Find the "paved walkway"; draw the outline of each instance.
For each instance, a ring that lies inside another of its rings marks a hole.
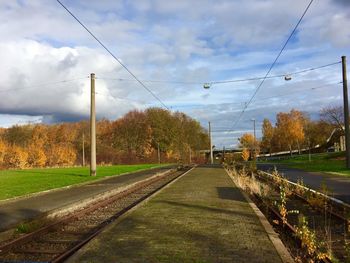
[[[297,182],[297,180],[302,179],[305,185],[315,190],[320,190],[324,182],[327,187],[331,192],[331,196],[341,200],[350,204],[350,179],[349,177],[332,174],[328,174],[319,172],[308,172],[298,169],[288,167],[284,165],[278,164],[262,163],[257,165],[258,169],[265,171],[272,171],[276,165],[277,170],[287,178],[293,182]]]
[[[107,229],[78,252],[67,262],[220,262],[282,262],[280,257],[257,216],[240,191],[221,167],[200,167],[193,170],[172,184],[146,203],[124,217],[120,221],[110,225]]]
[[[27,198],[21,198],[6,202],[0,201],[0,232],[16,226],[20,223],[43,215],[50,212],[79,202],[84,199],[91,198],[97,195],[135,182],[152,176],[158,172],[163,172],[169,169],[168,167],[154,169],[136,172],[118,176],[110,177],[83,185],[70,187],[37,194]]]

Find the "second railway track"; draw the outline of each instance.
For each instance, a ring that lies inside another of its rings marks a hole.
[[[4,245],[0,245],[0,262],[62,262],[97,235],[110,223],[135,206],[155,193],[180,176],[186,173],[189,168],[178,171],[174,171],[167,174],[150,178],[140,182],[125,190],[109,198],[94,204],[85,209],[71,214],[39,229],[31,233],[11,241]]]

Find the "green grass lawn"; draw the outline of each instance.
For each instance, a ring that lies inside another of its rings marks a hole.
[[[350,176],[350,170],[346,169],[345,162],[345,152],[338,152],[334,153],[328,153],[312,154],[310,162],[308,154],[298,155],[285,159],[281,160],[277,160],[273,162],[289,165],[287,166],[297,168],[307,171],[321,172],[334,173],[346,176]]]
[[[157,164],[142,164],[138,165],[126,165],[104,166],[97,166],[97,176],[92,178],[89,174],[89,167],[59,168],[26,169],[22,170],[0,170],[0,200],[42,191],[66,186],[91,181],[113,175],[118,175],[124,173],[145,169],[147,169],[160,166]]]

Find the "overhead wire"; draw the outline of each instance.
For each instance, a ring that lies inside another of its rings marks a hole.
[[[342,81],[335,83],[331,83],[323,85],[322,85],[308,89],[303,89],[306,90],[313,90],[320,89],[326,87],[342,84],[343,82]],[[272,98],[276,98],[286,96],[288,96],[295,93],[295,92],[287,94],[282,94],[278,96],[272,96],[259,99],[260,100],[262,101],[268,99]],[[213,130],[213,132],[234,132],[234,130],[232,129],[222,129],[218,130]],[[298,92],[300,92],[299,90]]]
[[[198,82],[192,81],[184,81],[162,80],[142,80],[143,82],[154,83],[178,84],[192,85],[196,85],[211,84],[209,85],[222,84],[229,83],[242,82],[258,80],[264,79],[264,77],[250,77],[252,78],[235,79],[231,80],[213,81]],[[337,62],[330,63],[316,67],[309,68],[283,74],[274,75],[266,77],[266,79],[279,78],[287,76],[291,76],[316,70],[331,66],[336,65],[341,63],[341,61],[337,61]],[[108,80],[119,81],[135,81],[134,79],[118,78],[105,77],[101,76],[103,77],[97,77],[96,79]]]
[[[154,98],[160,102],[162,106],[169,110],[170,110],[159,97],[155,94],[139,79],[138,78],[128,67],[109,50],[93,33],[70,11],[60,0],[56,0],[78,23],[98,42],[120,65],[141,85],[141,86],[151,94]]]
[[[182,84],[197,85],[201,85],[205,82],[193,82],[181,81],[163,80],[141,80],[142,82],[155,83],[175,84]],[[122,81],[135,81],[134,79],[118,78],[103,77],[99,77],[95,79],[99,79],[105,80]]]
[[[296,30],[306,14],[314,0],[311,0],[308,5],[305,9],[302,15],[295,26],[287,39],[281,49],[273,62],[270,66],[267,72],[262,80],[255,90],[253,94],[248,102],[244,107],[240,114],[233,125],[232,129],[234,129],[240,120],[243,115],[245,111],[248,107],[262,86],[273,68],[277,62],[279,58],[285,49],[288,43],[294,34]]]
[[[312,71],[323,68],[339,64],[342,62],[340,61],[336,62],[335,62],[320,66],[311,68],[305,69],[299,71],[288,73],[283,74],[275,75],[264,77],[256,77],[244,79],[230,80],[223,81],[219,81],[207,82],[210,84],[222,84],[227,83],[240,82],[257,80],[266,79],[279,78],[287,76],[291,76],[307,72]]]
[[[258,101],[264,101],[268,99],[276,98],[293,95],[293,94],[298,93],[301,91],[310,90],[314,90],[323,88],[335,85],[343,84],[341,80],[340,82],[330,83],[314,87],[305,89],[306,88],[298,88],[298,90],[294,90],[291,92],[286,93],[282,94],[275,95],[273,96],[265,97],[254,100],[255,102]],[[210,107],[218,104],[211,104],[207,105],[200,105],[194,106],[194,107],[190,105],[176,106],[170,106],[173,108],[186,108],[184,107],[193,108],[197,108]],[[240,101],[242,102],[226,103],[221,103],[226,106],[229,105],[241,105],[247,103],[244,101]]]

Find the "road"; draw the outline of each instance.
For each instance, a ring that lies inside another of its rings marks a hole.
[[[350,204],[350,178],[348,177],[318,172],[308,172],[298,169],[288,167],[284,165],[279,164],[267,163],[256,164],[259,170],[268,171],[272,171],[276,165],[277,170],[282,174],[289,180],[295,182],[299,179],[302,179],[305,185],[315,190],[320,190],[323,183],[325,183],[327,187],[331,192],[331,196]]]

